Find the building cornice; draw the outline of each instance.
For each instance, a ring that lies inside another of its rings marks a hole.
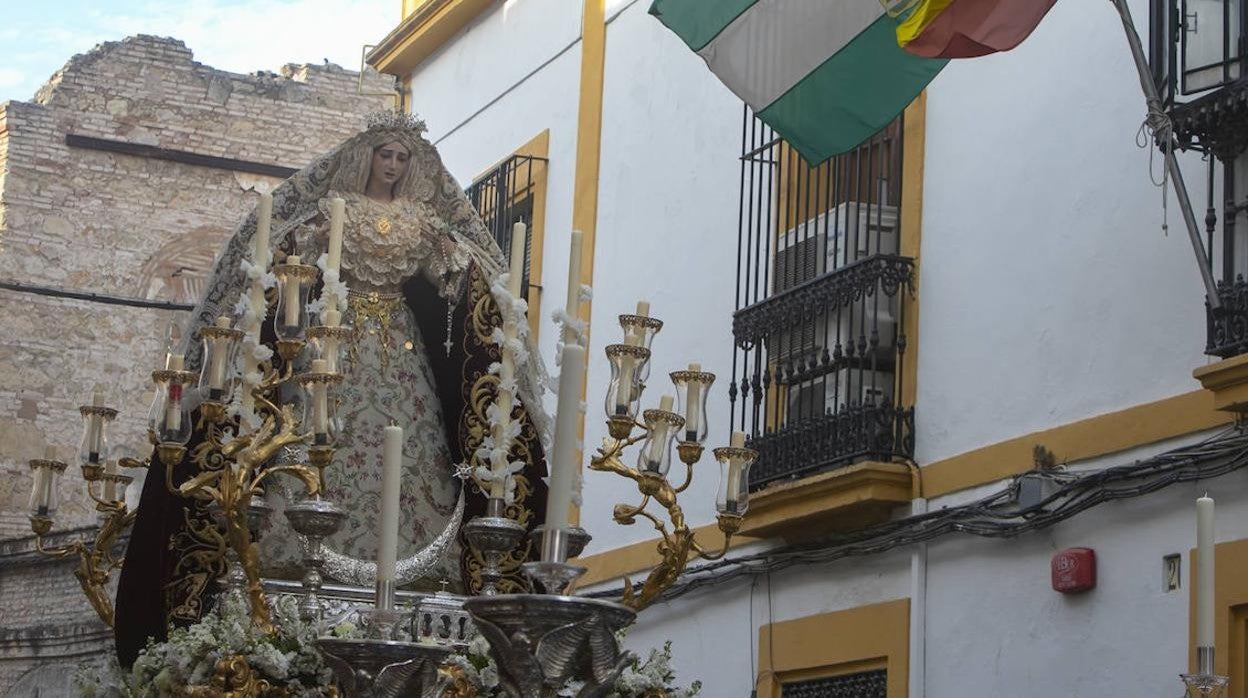
[[[423,61],[451,40],[462,29],[493,5],[497,4],[498,0],[427,0],[410,14],[375,47],[366,56],[366,62],[382,73],[404,77],[408,75]]]

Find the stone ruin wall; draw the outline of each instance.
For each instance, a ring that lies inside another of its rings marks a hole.
[[[290,168],[301,167],[362,127],[365,113],[391,105],[390,98],[357,94],[358,74],[335,66],[287,65],[279,73],[233,74],[196,63],[189,48],[175,39],[140,36],[101,45],[72,59],[28,102],[0,103],[0,281],[192,304],[224,239],[263,192],[280,178],[67,145],[67,134]],[[0,290],[0,695],[68,695],[68,671],[84,655],[111,649],[111,639],[78,590],[67,562],[51,562],[34,553],[26,511],[31,481],[27,462],[55,444],[59,458],[72,463],[59,483],[60,507],[53,531],[64,532],[91,526],[97,521],[73,459],[82,430],[77,407],[93,389],[103,389],[120,414],[113,431],[114,444],[131,454],[146,455],[145,419],[150,396],[150,372],[163,357],[165,328],[188,317],[185,311],[138,308]],[[365,80],[365,92],[384,92],[393,83],[372,73]]]

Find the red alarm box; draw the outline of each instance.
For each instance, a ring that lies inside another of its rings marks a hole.
[[[1054,590],[1064,593],[1078,593],[1087,591],[1095,588],[1097,579],[1096,570],[1096,560],[1094,550],[1087,548],[1070,548],[1056,553],[1051,559],[1051,582]]]

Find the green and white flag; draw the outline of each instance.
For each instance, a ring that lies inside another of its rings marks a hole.
[[[649,11],[706,61],[713,73],[812,164],[854,148],[897,117],[947,63],[946,59],[925,58],[908,53],[898,45],[896,28],[905,15],[895,16],[886,11],[879,0],[654,0]]]

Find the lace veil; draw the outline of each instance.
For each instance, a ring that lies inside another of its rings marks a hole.
[[[461,188],[446,169],[433,145],[423,137],[424,123],[407,114],[388,112],[370,116],[368,127],[288,178],[273,190],[273,217],[270,236],[270,258],[292,231],[320,214],[318,203],[330,190],[363,193],[368,178],[375,148],[396,141],[404,145],[411,154],[407,171],[395,186],[395,197],[427,202],[448,227],[453,237],[466,249],[494,288],[497,277],[507,270],[505,258]],[[197,370],[201,359],[197,332],[222,315],[233,316],[234,307],[248,283],[240,263],[250,255],[258,214],[254,208],[239,224],[217,258],[205,291],[183,333],[182,346],[188,370]],[[529,341],[528,361],[518,375],[520,398],[545,444],[549,442],[550,421],[541,401],[545,373],[539,356]]]

